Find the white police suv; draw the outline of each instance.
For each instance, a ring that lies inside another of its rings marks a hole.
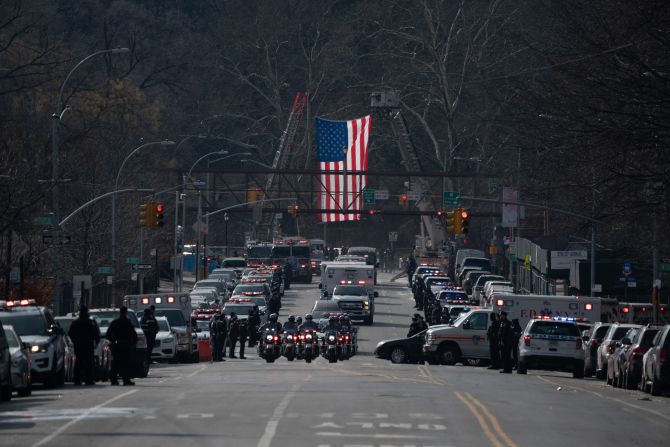
[[[48,308],[36,305],[35,300],[22,299],[14,301],[10,300],[0,302],[0,320],[3,324],[13,326],[16,333],[20,336],[22,341],[30,346],[31,366],[31,377],[33,382],[39,382],[51,386],[60,386],[64,384],[66,372],[64,331],[55,320]]]
[[[565,317],[545,317],[529,320],[519,340],[518,348],[519,352],[517,368],[517,373],[526,374],[528,369],[539,369],[572,372],[574,378],[583,378],[584,372],[584,352],[579,327],[574,319]]]

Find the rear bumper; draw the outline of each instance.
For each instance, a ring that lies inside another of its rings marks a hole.
[[[518,360],[525,363],[528,369],[538,369],[560,371],[566,371],[571,372],[577,367],[583,367],[583,358],[579,358],[556,356],[525,356],[521,355]]]

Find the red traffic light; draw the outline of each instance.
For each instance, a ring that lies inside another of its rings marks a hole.
[[[463,219],[467,219],[469,216],[469,212],[466,210],[461,210],[461,218]]]
[[[164,205],[162,203],[158,203],[155,205],[155,209],[157,213],[163,213],[165,208],[164,209]]]
[[[377,214],[377,211],[373,209],[369,209],[371,210],[368,210],[368,214],[370,215],[374,215]]]

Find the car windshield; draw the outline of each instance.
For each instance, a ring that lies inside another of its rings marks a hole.
[[[244,316],[248,315],[249,310],[253,308],[253,305],[249,304],[240,304],[226,303],[223,308],[223,313],[229,314],[233,312],[238,316]]]
[[[211,323],[207,320],[198,320],[196,324],[197,324],[197,328],[203,331],[209,331],[209,323]]]
[[[264,296],[251,296],[249,298],[253,304],[260,306],[266,306],[267,304],[266,300]]]
[[[170,330],[167,320],[162,319],[158,319],[157,322],[158,323],[159,331],[169,332]]]
[[[272,254],[272,246],[254,246],[248,248],[247,253],[247,258],[269,258]]]
[[[0,320],[3,324],[12,325],[15,331],[19,336],[42,335],[48,335],[48,330],[45,318],[40,314],[29,314],[9,313],[5,314],[0,314]]]
[[[566,336],[572,336],[577,337],[580,335],[578,326],[575,324],[569,324],[547,321],[536,321],[531,327],[529,332],[530,334],[541,335]]]
[[[444,291],[440,293],[439,298],[441,300],[467,300],[467,295],[463,292],[448,291]]]
[[[235,272],[227,271],[223,271],[225,272],[214,272],[209,275],[210,278],[225,278],[223,279],[233,280],[237,278],[237,276]]]
[[[171,327],[180,326],[187,326],[187,323],[181,311],[177,309],[162,309],[158,308],[154,311],[155,316],[163,316],[167,317],[168,322]]]
[[[91,318],[97,323],[99,327],[108,327],[113,320],[119,317],[119,311],[91,311],[90,314]],[[140,328],[139,320],[135,314],[131,312],[128,312],[127,316],[134,328]]]
[[[366,296],[368,295],[366,288],[359,286],[340,285],[335,287],[333,293],[334,297],[336,295],[342,296],[343,295]]]
[[[487,259],[467,258],[469,259],[464,260],[464,267],[484,267],[489,268],[490,266],[490,261]]]
[[[19,343],[17,338],[14,333],[9,331],[5,331],[5,332],[7,339],[8,344],[10,348],[14,348],[19,347]]]
[[[431,286],[447,286],[452,284],[450,279],[445,278],[432,278],[427,281],[427,285],[430,287]]]
[[[227,259],[223,261],[223,267],[246,267],[246,261],[242,259]]]
[[[309,246],[275,246],[272,250],[272,258],[286,258],[290,256],[301,258],[310,258],[310,250]]]

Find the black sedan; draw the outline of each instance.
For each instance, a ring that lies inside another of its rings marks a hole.
[[[425,339],[426,329],[410,337],[400,339],[386,340],[379,342],[374,352],[375,356],[382,359],[388,359],[395,363],[423,363],[424,359],[423,351],[423,347]]]

